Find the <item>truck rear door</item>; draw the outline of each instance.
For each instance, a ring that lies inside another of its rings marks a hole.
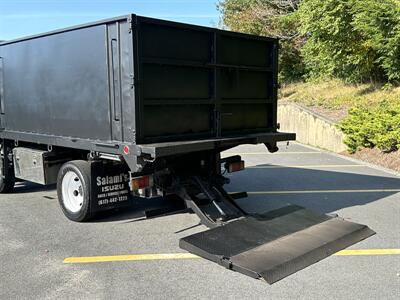
[[[220,113],[220,132],[222,136],[237,134],[243,134],[261,132],[270,132],[275,129],[276,117],[276,73],[277,41],[256,37],[244,36],[228,32],[217,32],[216,55],[216,81],[217,93],[215,97],[217,109]]]
[[[262,132],[270,132],[276,130],[276,78],[277,40],[228,32],[215,29],[188,25],[140,17],[137,17],[137,76],[139,83],[137,93],[137,101],[140,112],[137,124],[139,142],[144,143],[180,140],[191,140],[199,138],[228,136]]]

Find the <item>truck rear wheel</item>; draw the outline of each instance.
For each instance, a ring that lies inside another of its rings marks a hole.
[[[4,171],[6,166],[4,166],[4,157],[3,148],[2,150],[0,145],[0,193],[9,193],[13,191],[15,184],[15,176],[14,178],[13,174],[5,176],[5,171]]]
[[[57,184],[57,191],[60,205],[65,216],[72,221],[81,222],[88,220],[91,216],[90,209],[91,166],[89,162],[85,161],[72,161],[64,164],[61,168],[58,175]]]

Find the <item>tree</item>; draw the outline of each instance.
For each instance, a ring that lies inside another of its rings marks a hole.
[[[308,37],[301,51],[310,77],[339,77],[347,82],[388,81],[397,82],[400,78],[400,2],[396,0],[303,0],[299,7],[298,18],[302,20],[300,30],[301,34]]]
[[[355,17],[352,23],[355,29],[363,34],[366,40],[365,47],[369,47],[376,52],[377,57],[376,62],[383,71],[383,75],[389,82],[400,83],[400,0],[383,0],[378,1],[372,0],[356,1],[354,7]]]
[[[233,30],[253,34],[277,37],[281,39],[280,64],[280,79],[285,82],[298,80],[302,78],[304,74],[309,78],[339,78],[349,83],[368,82],[389,82],[395,84],[400,84],[400,0],[225,0],[220,2],[219,9],[222,14],[222,21],[224,25]]]

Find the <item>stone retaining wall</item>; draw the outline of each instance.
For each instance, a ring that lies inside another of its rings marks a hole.
[[[301,143],[306,144],[324,149],[338,153],[346,150],[345,144],[343,143],[344,135],[340,130],[336,128],[335,123],[305,108],[295,104],[280,104],[278,107],[278,122],[281,124],[280,131],[287,132],[295,132],[297,135],[297,141]]]

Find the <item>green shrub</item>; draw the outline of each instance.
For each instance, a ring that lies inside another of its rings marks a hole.
[[[339,128],[346,134],[345,143],[348,147],[350,152],[353,153],[362,148],[372,148],[376,147],[385,152],[396,151],[400,149],[400,100],[399,103],[393,103],[383,102],[376,106],[372,107],[362,106],[364,107],[355,107],[349,110],[349,116],[339,124]]]

